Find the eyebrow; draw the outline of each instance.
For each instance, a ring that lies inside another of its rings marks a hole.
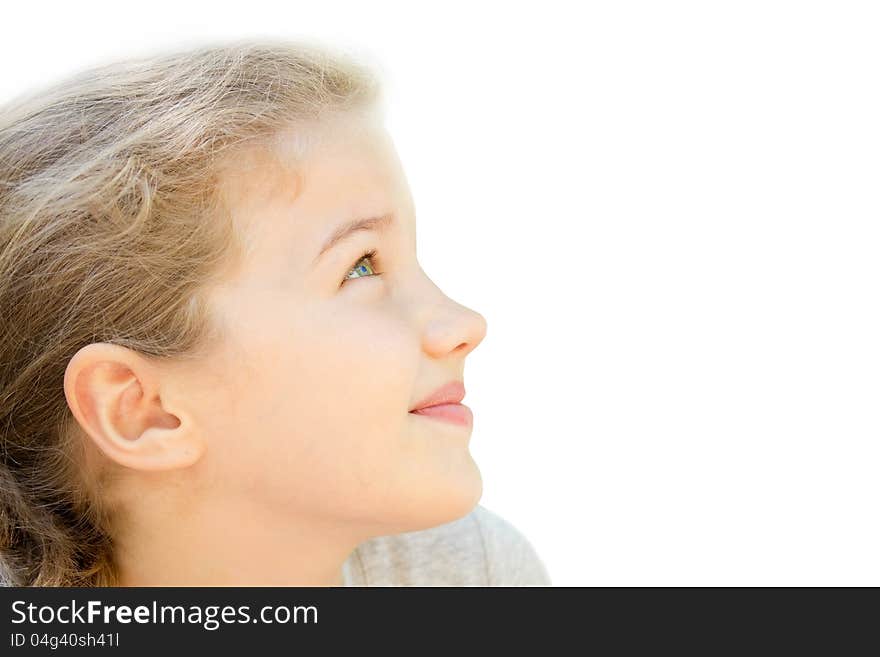
[[[336,229],[327,239],[314,261],[316,263],[325,253],[357,231],[383,231],[394,223],[395,219],[394,214],[389,212],[385,214],[381,215],[357,219],[347,222]]]

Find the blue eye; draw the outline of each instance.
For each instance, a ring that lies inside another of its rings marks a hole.
[[[349,279],[373,276],[379,275],[379,273],[374,271],[373,266],[361,264],[365,260],[372,260],[376,254],[376,250],[374,249],[363,254],[354,262],[352,267],[340,285],[341,286],[345,284]]]

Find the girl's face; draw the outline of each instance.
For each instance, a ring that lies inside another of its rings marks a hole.
[[[417,402],[450,380],[463,382],[464,359],[486,335],[484,316],[451,300],[428,278],[416,258],[415,212],[411,193],[391,138],[379,124],[363,120],[334,126],[317,149],[294,169],[263,152],[253,152],[222,185],[229,209],[244,228],[252,248],[237,276],[212,290],[211,299],[229,337],[210,362],[183,372],[176,397],[187,400],[187,413],[204,439],[207,450],[195,465],[205,492],[226,508],[250,518],[304,517],[338,526],[346,523],[370,534],[416,530],[456,519],[470,511],[482,496],[482,479],[468,449],[472,428],[408,412]],[[354,220],[388,215],[388,223],[352,232],[323,252],[326,241],[341,227]],[[377,275],[353,278],[356,263]],[[375,250],[375,256],[360,262],[362,254]]]

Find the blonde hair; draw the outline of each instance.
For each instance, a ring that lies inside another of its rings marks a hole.
[[[219,175],[245,148],[272,143],[282,131],[302,137],[295,150],[301,156],[310,148],[309,131],[333,117],[353,116],[381,105],[379,78],[357,59],[307,43],[244,40],[143,57],[93,68],[0,107],[0,577],[15,586],[114,586],[119,581],[112,540],[114,512],[99,494],[104,481],[87,466],[86,442],[68,407],[62,386],[68,361],[81,347],[93,342],[113,342],[155,359],[194,358],[222,338],[222,328],[210,315],[203,291],[241,261],[243,240],[218,192]]]

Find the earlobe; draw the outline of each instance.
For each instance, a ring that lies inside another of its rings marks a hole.
[[[79,350],[69,362],[64,376],[64,392],[71,412],[82,430],[107,457],[120,465],[137,470],[169,470],[190,466],[204,454],[204,442],[191,418],[179,411],[173,412],[168,407],[168,399],[163,400],[160,391],[163,373],[154,365],[132,350],[108,343],[92,343]]]

